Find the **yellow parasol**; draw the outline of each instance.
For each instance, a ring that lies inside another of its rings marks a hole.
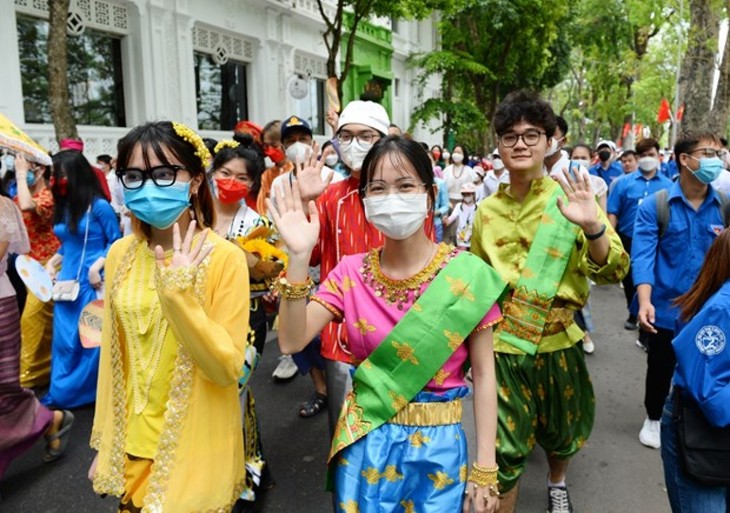
[[[5,147],[17,153],[21,153],[29,160],[45,165],[52,165],[52,161],[46,150],[13,124],[7,117],[0,113],[0,147]]]

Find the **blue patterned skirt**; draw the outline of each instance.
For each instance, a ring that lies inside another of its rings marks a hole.
[[[425,427],[386,423],[353,444],[344,449],[335,470],[335,492],[338,510],[347,513],[356,511],[360,513],[445,513],[461,511],[466,482],[467,468],[467,440],[461,423]],[[465,387],[458,387],[443,394],[421,391],[411,402],[447,402],[467,396],[470,391]]]

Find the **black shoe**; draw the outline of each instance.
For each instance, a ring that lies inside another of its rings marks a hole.
[[[633,331],[638,329],[638,325],[636,321],[630,318],[624,323],[624,329],[626,330]]]
[[[548,506],[545,513],[573,513],[574,511],[568,493],[567,488],[563,487],[548,486]]]

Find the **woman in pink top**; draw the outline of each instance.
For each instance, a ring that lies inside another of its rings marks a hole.
[[[394,135],[376,142],[363,163],[359,188],[368,221],[384,234],[384,248],[344,257],[329,274],[307,306],[305,299],[309,288],[307,265],[320,231],[314,203],[308,203],[309,221],[305,215],[296,184],[277,192],[277,207],[270,210],[290,254],[288,273],[276,283],[281,296],[279,343],[283,353],[300,351],[329,321],[340,322],[347,331],[347,347],[357,368],[353,375],[353,391],[347,398],[337,425],[330,455],[330,487],[334,489],[336,503],[342,510],[363,513],[409,512],[432,513],[471,511],[496,513],[498,506],[495,454],[496,424],[496,389],[491,326],[502,318],[496,302],[506,286],[492,268],[451,246],[434,243],[422,229],[433,207],[435,188],[432,164],[420,144]],[[469,473],[465,435],[461,423],[461,399],[469,393],[464,377],[468,358],[473,368],[477,443],[474,465]]]

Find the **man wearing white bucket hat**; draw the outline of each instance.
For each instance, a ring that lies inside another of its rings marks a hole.
[[[376,142],[387,135],[390,124],[388,114],[382,106],[374,102],[357,100],[347,104],[339,117],[335,137],[341,159],[348,169],[350,176],[341,182],[330,185],[328,179],[323,179],[314,164],[299,172],[298,181],[303,201],[316,200],[320,221],[320,235],[318,244],[314,249],[311,265],[321,265],[321,283],[344,256],[362,253],[383,244],[383,235],[366,220],[359,192],[360,169],[367,153]],[[345,348],[346,330],[336,323],[330,323],[323,331],[321,337],[321,351],[324,358],[327,383],[330,431],[333,432],[345,396],[352,386],[349,373],[350,355]]]

